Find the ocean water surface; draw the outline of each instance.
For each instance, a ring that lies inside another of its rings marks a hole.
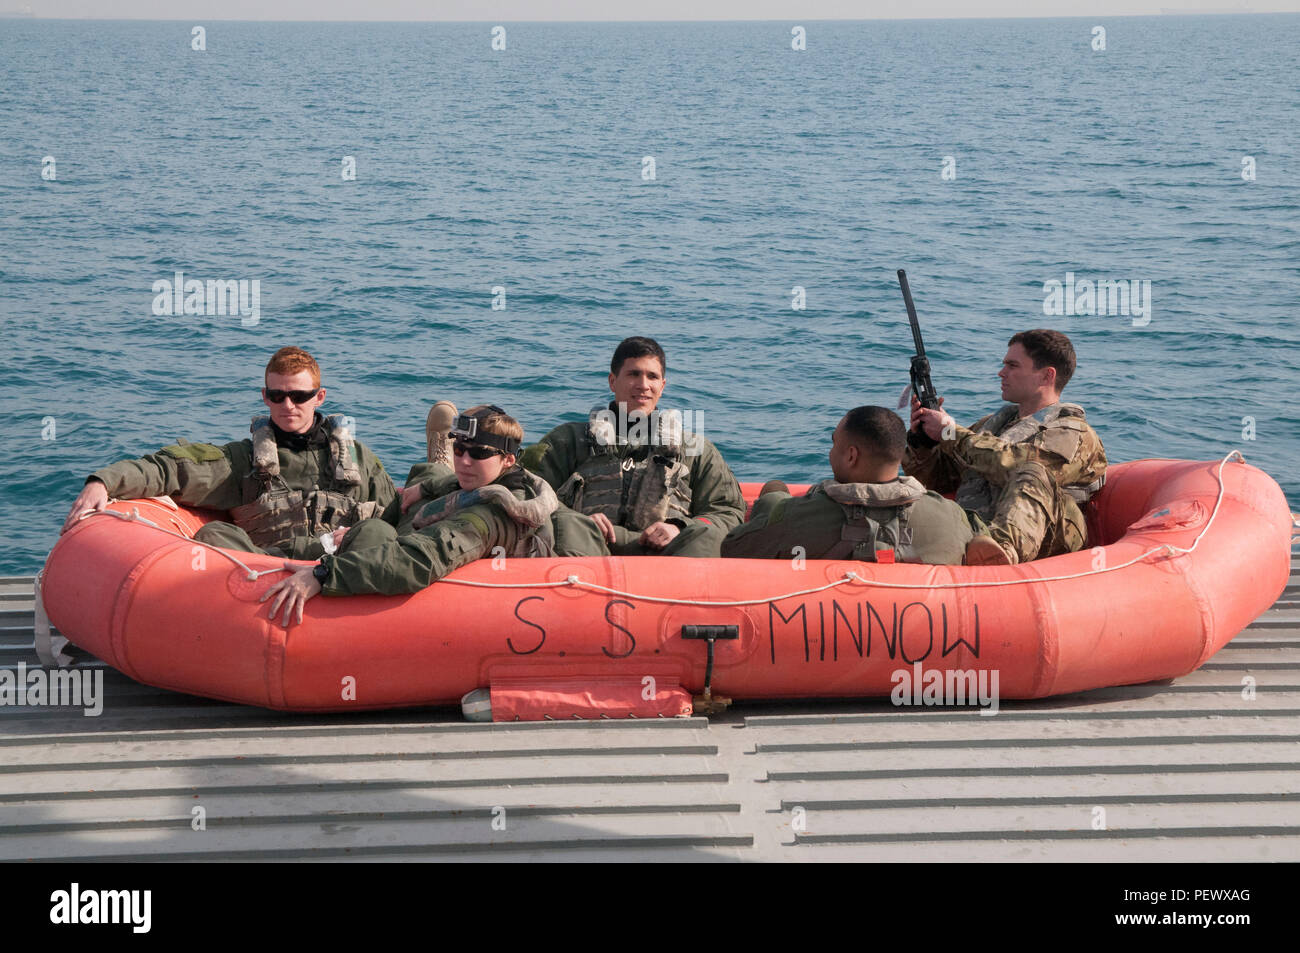
[[[1159,456],[1212,460],[1235,448],[1270,473],[1299,509],[1300,121],[1295,67],[1300,15],[806,23],[807,49],[791,49],[791,23],[507,24],[506,50],[492,50],[490,24],[334,24],[207,22],[204,50],[192,50],[189,22],[0,20],[0,312],[6,369],[1,384],[0,574],[36,572],[87,472],[183,438],[221,443],[247,434],[267,356],[285,343],[306,347],[324,366],[328,409],[347,414],[399,481],[423,453],[423,418],[432,400],[500,403],[521,419],[531,439],[605,398],[609,355],[624,335],[653,335],[670,357],[665,403],[692,410],[742,480],[821,478],[831,430],[845,408],[868,402],[893,406],[906,383],[911,341],[894,270],[907,268],[945,406],[966,423],[998,406],[996,372],[1009,335],[1039,325],[1067,331],[1080,359],[1065,398],[1084,404],[1113,461]],[[155,314],[155,281],[185,278],[259,281],[258,322],[231,315]],[[1044,283],[1068,277],[1150,287],[1143,314],[1044,314]],[[1106,27],[1106,49],[1093,49],[1096,24]]]

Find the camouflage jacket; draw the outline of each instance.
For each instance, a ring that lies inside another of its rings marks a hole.
[[[104,484],[110,498],[127,499],[169,496],[184,506],[227,511],[256,502],[264,490],[264,483],[256,471],[252,439],[246,439],[222,445],[180,442],[138,459],[120,461],[90,475]],[[358,440],[350,444],[360,483],[339,483],[330,448],[325,442],[295,450],[281,444],[277,449],[279,479],[287,489],[307,493],[319,489],[330,490],[359,503],[374,503],[380,510],[393,500],[397,491],[379,459]],[[274,546],[284,541],[253,538],[259,546]]]
[[[1098,490],[1103,482],[1108,461],[1100,438],[1087,422],[1082,406],[1060,402],[1021,419],[1016,405],[1008,405],[976,422],[971,428],[956,427],[952,436],[927,449],[909,444],[903,460],[903,472],[916,478],[929,489],[943,494],[956,490],[956,503],[986,520],[992,519],[998,489],[1006,484],[1011,469],[1029,462],[1039,463],[1081,506]]]

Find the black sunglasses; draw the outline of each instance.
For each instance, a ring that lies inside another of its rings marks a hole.
[[[319,388],[312,390],[283,390],[263,388],[263,394],[267,401],[273,404],[282,403],[286,397],[290,398],[294,403],[299,405],[304,404],[314,398],[319,392]]]
[[[461,441],[454,441],[452,447],[454,455],[459,456],[465,454],[476,460],[484,460],[496,455],[504,455],[503,451],[484,446],[467,444]]]

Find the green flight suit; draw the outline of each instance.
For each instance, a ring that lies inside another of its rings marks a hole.
[[[739,484],[714,444],[699,435],[685,434],[681,440],[680,461],[689,472],[689,507],[671,514],[663,520],[679,527],[680,533],[663,550],[643,546],[638,540],[645,526],[639,525],[633,516],[637,501],[628,499],[620,510],[609,517],[616,533],[616,543],[609,545],[594,522],[587,514],[592,508],[570,509],[563,489],[594,454],[588,421],[573,421],[554,428],[536,444],[523,450],[520,464],[543,478],[560,493],[561,507],[554,516],[555,546],[559,556],[651,555],[717,557],[726,532],[743,520],[745,505]],[[623,467],[625,489],[632,484],[636,466],[646,464],[656,447],[621,443],[612,446],[611,454]]]
[[[314,446],[302,434],[279,438],[276,454],[284,488],[309,495],[318,488],[347,498],[349,505],[318,512],[289,534],[248,532],[231,522],[209,522],[195,536],[196,540],[220,547],[255,552],[267,552],[299,559],[316,559],[324,550],[316,537],[337,526],[348,525],[379,512],[394,499],[397,491],[379,459],[359,441],[350,442],[351,462],[356,466],[358,483],[340,480],[327,433],[315,430],[331,426],[329,420],[318,414],[312,430]],[[110,498],[131,499],[165,496],[190,507],[227,511],[257,502],[264,486],[256,471],[251,438],[219,446],[205,443],[179,443],[138,459],[120,461],[90,475],[104,484]]]
[[[439,464],[417,464],[407,484],[417,482],[435,499],[417,501],[402,515],[398,504],[390,505],[382,518],[367,519],[348,530],[335,555],[320,558],[329,571],[321,589],[325,595],[379,594],[407,594],[420,591],[457,568],[484,557],[523,558],[550,554],[550,519],[557,502],[548,485],[517,467],[503,474],[492,486],[504,487],[518,501],[535,504],[529,514],[535,517],[532,525],[513,519],[501,505],[461,493],[457,478]]]
[[[966,510],[974,532],[991,536],[1023,562],[1082,549],[1086,544],[1086,521],[1081,508],[1103,483],[1108,461],[1101,440],[1086,421],[1084,409],[1075,404],[1057,403],[1021,418],[1015,405],[1008,405],[976,422],[971,428],[957,427],[950,437],[931,447],[921,446],[915,434],[910,434],[903,462],[904,472],[919,479],[927,488],[940,493],[956,491],[956,502]]]
[[[765,492],[756,502],[748,522],[730,531],[722,545],[723,557],[794,559],[856,558],[872,561],[869,555],[836,553],[844,541],[851,508],[829,497],[824,484],[815,484],[799,499],[784,491]],[[963,508],[935,493],[926,491],[914,480],[898,480],[888,484],[838,484],[841,489],[857,490],[864,501],[889,497],[889,491],[905,484],[912,503],[906,504],[908,548],[899,554],[899,561],[946,565],[962,564],[966,545],[973,536]],[[868,510],[879,519],[889,519],[890,506],[873,506]]]

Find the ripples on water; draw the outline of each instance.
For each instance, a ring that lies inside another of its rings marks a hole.
[[[626,333],[655,335],[669,351],[669,398],[699,413],[741,479],[821,477],[831,428],[847,406],[894,402],[906,381],[910,341],[893,270],[907,267],[946,406],[968,421],[997,405],[995,373],[1007,336],[1023,327],[1056,326],[1072,335],[1081,365],[1066,395],[1085,404],[1114,461],[1154,455],[1213,460],[1238,445],[1300,501],[1297,459],[1297,112],[1294,82],[1300,15],[1106,19],[1108,50],[1091,50],[1091,20],[808,23],[808,51],[793,53],[787,23],[508,25],[508,51],[493,53],[487,25],[209,23],[206,52],[190,51],[188,23],[0,21],[0,296],[9,372],[1,385],[5,442],[2,573],[35,571],[87,471],[185,437],[223,441],[245,433],[265,357],[286,342],[308,347],[325,366],[330,407],[355,416],[359,433],[400,477],[423,450],[423,416],[431,399],[500,402],[519,416],[533,438],[603,398],[608,355]],[[151,284],[178,269],[193,277],[261,279],[261,324],[245,329],[236,317],[154,317]],[[1154,317],[1140,329],[1123,317],[1044,317],[1042,283],[1066,275],[1151,280]],[[506,286],[508,310],[491,310],[491,286]],[[1242,156],[1256,157],[1258,181],[1241,180]],[[341,180],[343,155],[357,157],[357,181]],[[792,286],[807,288],[807,310],[790,309]],[[56,157],[57,180],[40,179],[42,156]],[[642,156],[655,156],[657,179],[642,181]],[[957,159],[957,179],[939,178],[946,155]],[[1254,417],[1258,439],[1242,442],[1243,417]],[[41,440],[43,418],[55,418],[56,439]]]

